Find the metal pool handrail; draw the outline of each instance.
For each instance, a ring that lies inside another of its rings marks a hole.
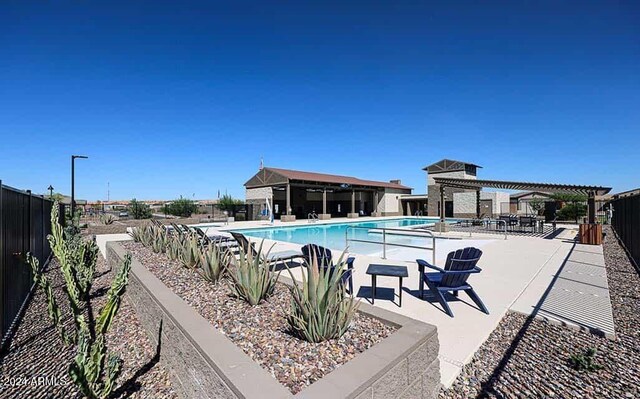
[[[430,250],[432,251],[432,264],[435,265],[436,259],[436,238],[432,232],[425,230],[410,230],[393,228],[354,226],[347,226],[345,233],[345,243],[348,248],[349,242],[356,242],[377,244],[381,244],[383,248],[383,254],[382,258],[386,260],[386,247],[391,246]],[[387,235],[403,236],[412,237],[431,238],[432,243],[432,247],[427,247],[407,244],[387,243],[386,239]],[[372,230],[381,231],[382,237],[382,242],[378,241],[349,238],[349,233],[350,229]]]

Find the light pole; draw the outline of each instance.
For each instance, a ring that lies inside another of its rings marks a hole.
[[[50,186],[46,189],[50,191],[50,199],[54,198],[53,197],[53,193],[54,187],[52,185],[48,185]]]
[[[77,155],[72,155],[71,158],[71,219],[73,223],[73,221],[75,217],[75,166],[74,166],[76,157],[77,158],[81,159],[85,159],[89,158],[87,156]]]

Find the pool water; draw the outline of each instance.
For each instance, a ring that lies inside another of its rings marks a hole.
[[[334,250],[341,251],[347,249],[346,234],[351,239],[373,241],[382,243],[382,235],[379,228],[398,228],[414,226],[430,226],[439,220],[435,218],[402,218],[373,221],[321,224],[317,223],[296,226],[234,230],[251,237],[295,243],[302,245],[313,243]],[[417,237],[395,236],[387,234],[386,243],[392,243],[422,246],[431,246],[431,238]],[[379,244],[363,243],[350,241],[348,245],[350,252],[372,255],[377,255],[381,253],[383,247]],[[450,218],[447,222],[454,222]]]

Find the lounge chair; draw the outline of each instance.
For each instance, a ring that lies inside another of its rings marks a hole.
[[[328,267],[331,273],[335,269],[335,265],[333,263],[331,251],[329,249],[313,244],[307,244],[301,248],[304,259],[307,265],[311,265],[314,264],[314,259],[318,267],[322,267],[326,270]],[[353,257],[348,257],[346,262],[347,264],[347,268],[344,272],[341,278],[342,285],[347,284],[349,293],[353,295],[353,265],[355,258]]]
[[[482,270],[476,265],[482,254],[481,250],[471,247],[449,252],[444,268],[440,268],[429,263],[421,259],[417,260],[420,275],[419,288],[420,297],[422,298],[424,293],[424,284],[426,283],[429,289],[449,316],[453,318],[453,313],[448,304],[444,293],[452,291],[454,296],[457,296],[459,290],[463,290],[484,313],[489,314],[489,312],[470,284],[466,283],[468,278],[472,273],[480,273]],[[430,268],[438,272],[426,273],[424,268]]]
[[[303,258],[303,254],[300,252],[290,250],[292,251],[284,251],[271,253],[267,256],[265,260],[276,263],[297,259]],[[250,242],[243,234],[236,232],[230,232],[233,237],[241,248],[247,253],[251,252],[253,256],[258,256],[258,252],[255,248],[254,243]]]

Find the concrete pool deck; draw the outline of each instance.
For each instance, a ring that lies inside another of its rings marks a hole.
[[[439,304],[427,296],[422,300],[417,297],[419,275],[415,258],[422,258],[431,261],[431,251],[395,249],[387,252],[388,259],[384,260],[374,255],[351,254],[356,257],[353,281],[355,294],[364,302],[370,298],[371,278],[365,273],[369,263],[395,264],[407,266],[409,277],[404,279],[402,308],[397,306],[398,280],[392,277],[378,277],[377,284],[378,288],[375,306],[383,308],[437,326],[440,346],[441,383],[448,388],[461,371],[462,366],[470,361],[474,354],[495,328],[508,310],[530,313],[538,305],[546,290],[560,271],[574,245],[575,231],[571,230],[575,226],[564,231],[553,239],[531,237],[509,236],[506,240],[500,235],[484,234],[446,233],[453,240],[438,240],[436,253],[437,265],[441,265],[443,260],[450,251],[467,246],[476,246],[484,252],[479,265],[483,270],[480,274],[471,276],[469,281],[490,311],[488,315],[478,310],[466,294],[462,293],[457,301],[449,302],[455,317],[451,318],[442,311]],[[270,224],[267,220],[250,222],[239,222],[207,228],[208,235],[220,231],[259,227],[300,226],[309,225],[308,221]],[[273,246],[272,251],[299,250],[301,245],[286,242],[265,240],[267,247]],[[294,277],[299,280],[302,269],[296,266],[292,271]],[[362,218],[360,221],[387,220],[392,218]],[[348,219],[333,219],[327,223],[343,223]],[[111,238],[100,237],[100,243]],[[248,237],[251,241],[261,241],[255,238]]]

